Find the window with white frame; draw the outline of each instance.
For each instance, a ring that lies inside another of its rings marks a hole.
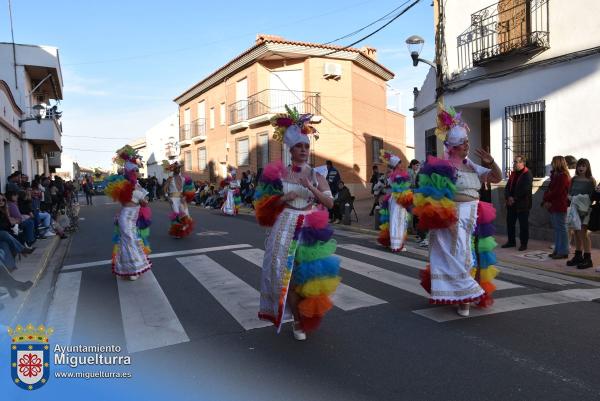
[[[210,108],[209,117],[210,129],[214,129],[215,127],[215,108],[213,107]]]
[[[237,163],[238,167],[241,166],[248,166],[249,164],[249,142],[248,138],[244,138],[239,140],[238,140],[236,144],[237,144],[236,149],[237,147]]]
[[[224,102],[220,104],[220,125],[225,125],[226,123],[226,106]]]
[[[198,149],[198,160],[199,170],[201,171],[206,169],[207,165],[207,157],[206,148],[203,147]]]
[[[269,136],[268,132],[258,134],[258,144],[257,149],[258,153],[257,158],[257,168],[264,168],[269,162]]]
[[[184,154],[184,167],[186,171],[191,171],[192,169],[192,155],[191,151],[186,151]]]

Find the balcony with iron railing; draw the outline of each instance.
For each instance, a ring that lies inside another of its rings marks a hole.
[[[519,55],[529,55],[543,51],[549,48],[549,27],[548,0],[502,0],[471,15],[471,26],[457,38],[459,65],[461,70],[484,65]]]
[[[267,89],[249,96],[247,100],[243,100],[229,105],[229,125],[231,130],[233,127],[246,128],[250,125],[257,124],[267,121],[275,114],[285,112],[285,105],[296,108],[300,113],[307,113],[315,115],[320,115],[321,111],[321,100],[319,92],[310,92],[285,90]]]
[[[192,124],[184,124],[180,126],[179,131],[179,139],[180,145],[181,147],[188,146],[192,143]]]
[[[192,122],[191,127],[191,140],[195,142],[207,140],[206,127],[206,119],[204,118],[200,118]]]

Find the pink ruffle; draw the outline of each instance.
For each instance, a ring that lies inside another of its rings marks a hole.
[[[481,225],[482,224],[488,224],[493,222],[496,218],[496,210],[491,203],[479,201],[478,206],[478,214],[477,223]]]
[[[327,227],[329,218],[328,212],[325,210],[316,210],[306,216],[305,220],[307,226],[317,229],[322,229]]]

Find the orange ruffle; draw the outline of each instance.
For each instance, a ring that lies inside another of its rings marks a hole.
[[[278,216],[283,210],[285,206],[283,203],[279,203],[280,196],[276,195],[272,195],[259,200],[255,204],[255,215],[259,225],[269,227],[273,226]]]
[[[323,316],[334,306],[328,295],[319,296],[304,298],[299,302],[298,307],[299,312],[302,316],[310,318]]]

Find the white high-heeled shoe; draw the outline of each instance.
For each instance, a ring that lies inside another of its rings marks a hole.
[[[296,329],[296,325],[298,324],[299,326],[299,322],[294,322],[292,327],[293,333],[294,338],[299,341],[303,341],[306,340],[307,337],[305,332],[301,329]]]
[[[459,304],[457,311],[458,315],[459,315],[463,317],[467,317],[469,316],[470,308],[469,304]]]

